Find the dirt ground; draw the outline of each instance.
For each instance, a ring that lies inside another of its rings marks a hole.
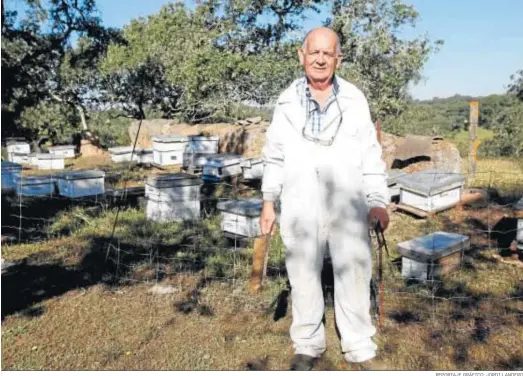
[[[292,301],[284,298],[281,282],[273,272],[260,296],[248,296],[246,274],[224,278],[204,272],[171,273],[161,281],[162,285],[174,287],[166,296],[149,293],[155,282],[145,277],[116,285],[88,279],[81,260],[93,237],[87,230],[102,234],[111,229],[96,223],[97,217],[80,217],[85,223],[78,231],[36,243],[2,246],[2,259],[15,264],[2,273],[2,370],[286,370],[293,351],[289,335]],[[523,173],[516,164],[505,161],[485,161],[481,168],[491,174],[488,180],[477,175],[475,182],[480,185],[485,181],[500,192],[500,199],[485,208],[469,208],[449,210],[427,219],[418,219],[403,213],[391,213],[391,225],[386,234],[392,259],[385,258],[384,326],[375,337],[383,367],[392,370],[523,370],[523,268],[501,262],[495,258],[514,234],[509,230],[515,214],[504,201],[522,194]],[[437,230],[462,232],[471,236],[472,247],[463,256],[461,269],[431,284],[409,284],[398,275],[396,243]],[[335,327],[331,296],[326,293],[327,307],[325,316],[328,351],[314,369],[321,370],[361,370],[360,365],[348,364],[343,360]],[[496,171],[507,171],[505,179],[491,173]]]

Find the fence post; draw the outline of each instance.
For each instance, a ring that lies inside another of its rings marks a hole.
[[[474,178],[476,173],[477,151],[479,144],[477,137],[477,130],[479,114],[479,102],[476,100],[470,100],[469,103],[469,160],[469,174]]]

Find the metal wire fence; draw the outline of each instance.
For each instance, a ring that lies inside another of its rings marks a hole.
[[[193,295],[195,307],[203,300],[212,307],[212,299],[222,299],[227,296],[268,306],[283,291],[288,291],[283,242],[278,234],[270,240],[267,273],[264,284],[265,293],[260,296],[248,296],[247,283],[251,272],[253,239],[229,232],[225,234],[222,227],[222,213],[215,208],[220,201],[260,196],[259,182],[243,181],[239,178],[220,182],[205,182],[201,188],[201,194],[195,202],[197,215],[193,219],[180,221],[171,220],[159,221],[148,218],[146,207],[148,203],[143,186],[123,189],[108,185],[103,194],[90,197],[70,198],[62,196],[54,186],[43,196],[22,193],[22,186],[13,192],[2,194],[2,239],[4,251],[18,247],[32,247],[34,256],[42,250],[51,255],[47,262],[59,262],[70,257],[67,252],[52,256],[52,248],[67,239],[81,244],[80,258],[73,267],[89,276],[90,283],[121,284],[144,284],[172,286]],[[385,327],[403,322],[425,321],[437,326],[471,317],[493,320],[502,319],[521,323],[523,319],[523,276],[521,243],[518,243],[518,218],[521,227],[522,211],[515,208],[523,193],[523,175],[517,172],[491,170],[466,177],[468,187],[482,188],[482,197],[465,205],[453,204],[440,212],[428,212],[424,219],[406,210],[401,202],[391,205],[391,228],[385,233],[391,253],[390,258],[384,256],[383,271]],[[440,264],[434,260],[417,262],[416,268],[422,268],[424,277],[411,278],[405,271],[407,263],[398,250],[399,243],[439,231],[467,235],[470,245],[453,254]],[[322,276],[325,299],[332,304],[334,286],[330,259],[327,255]],[[222,293],[205,298],[194,281],[199,281],[200,285],[216,284]],[[183,211],[188,204],[182,200],[176,203]],[[371,234],[374,250],[378,247],[375,236]],[[181,276],[190,277],[187,284]],[[442,275],[433,272],[438,267]]]

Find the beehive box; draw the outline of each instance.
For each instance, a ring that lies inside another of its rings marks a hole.
[[[214,154],[218,153],[219,147],[219,136],[210,136],[192,135],[188,137],[188,143],[195,153],[200,154]]]
[[[243,178],[247,180],[260,179],[263,177],[264,168],[264,164],[262,158],[256,159],[250,158],[248,159],[243,159],[241,162],[241,166],[242,170]]]
[[[7,153],[14,153],[29,154],[30,152],[30,144],[24,141],[8,141],[6,145]]]
[[[76,147],[73,145],[60,145],[58,146],[49,147],[48,149],[50,154],[61,156],[65,158],[74,158],[75,156],[75,151]]]
[[[10,152],[12,153],[8,153],[8,158],[10,162],[21,164],[29,164],[29,154],[17,152]]]
[[[69,171],[60,173],[56,175],[58,186],[58,190],[60,195],[65,197],[74,198],[92,196],[103,195],[105,191],[105,172],[100,170],[79,170],[75,171]]]
[[[126,162],[130,162],[131,160],[131,156],[133,148],[132,146],[119,146],[121,147],[117,147],[109,148],[108,151],[110,152],[111,156],[111,160],[116,163]]]
[[[209,181],[220,181],[227,177],[230,177],[240,175],[242,172],[242,168],[240,164],[242,159],[242,156],[238,154],[228,153],[222,153],[207,161],[203,166],[203,179]]]
[[[37,155],[40,153],[31,153],[29,154],[28,155],[28,163],[31,165],[36,166],[38,165],[37,160]]]
[[[183,165],[183,156],[188,140],[187,136],[181,135],[157,135],[152,138],[153,142],[153,157],[154,163],[162,166],[171,165]]]
[[[45,176],[28,176],[20,177],[17,185],[16,190],[18,195],[27,196],[51,196],[55,194],[55,178],[49,174]]]
[[[201,170],[206,162],[220,155],[218,154],[192,153],[188,152],[184,152],[183,159],[183,169]]]
[[[404,171],[396,169],[391,170],[387,171],[387,186],[388,184],[390,198],[392,199],[392,198],[400,195],[400,190],[397,184],[397,181],[398,177],[406,175]]]
[[[55,155],[48,153],[36,153],[36,166],[41,170],[45,170],[54,169],[52,170],[64,169],[65,164],[63,156]]]
[[[154,163],[153,150],[152,148],[146,148],[144,149],[136,149],[132,159],[138,163],[143,164],[150,164]]]
[[[400,176],[397,179],[397,184],[400,190],[400,203],[430,213],[440,211],[452,207],[459,203],[464,185],[465,179],[462,175],[447,172],[435,169],[431,169]]]
[[[243,199],[233,199],[219,202],[216,207],[221,213],[222,218],[221,223],[221,230],[229,236],[252,237],[260,236],[261,233],[259,224],[259,220],[261,213],[263,200],[260,198],[253,198]]]
[[[402,256],[402,277],[407,278],[413,278],[421,280],[428,280],[449,274],[454,271],[460,268],[464,250],[470,248],[470,240],[468,236],[453,233],[443,232],[435,232],[430,234],[403,242],[397,245],[397,250]]]
[[[2,190],[16,190],[17,182],[20,177],[22,169],[23,169],[22,165],[13,162],[7,161],[1,161],[1,186]]]
[[[168,221],[197,220],[200,216],[200,190],[202,183],[198,176],[182,173],[166,174],[150,177],[146,182],[145,188],[146,208],[147,219],[163,222]]]

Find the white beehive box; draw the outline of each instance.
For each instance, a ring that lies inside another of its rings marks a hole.
[[[7,153],[16,153],[29,154],[30,152],[30,147],[29,143],[22,141],[8,141],[6,145]]]
[[[261,235],[259,220],[261,213],[263,200],[260,198],[250,198],[246,199],[234,199],[220,202],[217,204],[217,208],[221,213],[222,217],[221,224],[221,230],[229,236],[256,237]]]
[[[58,146],[49,147],[48,149],[50,154],[59,155],[57,156],[62,156],[65,158],[74,158],[75,156],[75,151],[76,147],[73,145],[60,145]]]
[[[404,175],[397,178],[397,184],[400,190],[400,203],[428,212],[433,212],[443,210],[451,207],[455,205],[460,201],[465,179],[462,175],[442,171],[435,169],[431,169]]]
[[[68,171],[57,174],[58,189],[61,196],[72,198],[85,197],[90,196],[103,195],[105,191],[105,172],[100,170],[79,170],[75,171]]]
[[[413,278],[421,280],[426,280],[448,274],[460,268],[464,250],[470,248],[470,240],[468,236],[453,233],[443,232],[435,232],[428,235],[412,239],[398,244],[397,249],[402,256],[402,277],[407,278]]]
[[[200,189],[203,182],[197,176],[183,173],[177,173],[175,174],[166,174],[150,177],[146,182],[145,188],[146,208],[147,218],[160,222],[171,221],[196,220],[200,217]]]
[[[12,152],[8,154],[8,158],[10,162],[21,164],[29,164],[29,154],[17,152]]]
[[[247,180],[259,179],[263,178],[264,166],[263,160],[260,158],[258,159],[244,159],[241,161],[241,165],[243,176],[243,178]]]
[[[136,163],[145,164],[150,164],[154,163],[153,149],[151,148],[146,148],[144,149],[137,149],[135,150],[135,154],[133,155],[132,160],[138,162]]]
[[[63,156],[55,155],[48,153],[36,153],[36,166],[41,170],[53,170],[64,169],[65,164]]]
[[[30,165],[37,166],[37,155],[40,153],[31,153],[29,154],[28,155],[28,162]]]
[[[210,181],[220,181],[224,178],[229,177],[240,175],[242,172],[242,168],[240,164],[242,159],[242,156],[238,154],[228,153],[221,153],[206,162],[203,166],[203,179]]]
[[[13,162],[7,161],[1,161],[1,186],[2,190],[15,190],[19,178],[21,174],[22,169],[23,169],[22,165]]]
[[[391,199],[396,196],[400,196],[400,189],[397,184],[397,181],[398,177],[406,175],[404,171],[396,169],[391,170],[387,171],[388,176],[387,179],[387,183],[389,190],[389,194]]]
[[[183,168],[188,169],[201,170],[206,163],[220,154],[207,154],[195,153],[185,152],[183,156]]]
[[[23,176],[25,177],[20,177],[16,189],[18,195],[27,196],[52,196],[55,192],[55,180],[53,176]]]
[[[182,165],[183,161],[183,156],[188,140],[187,136],[181,135],[176,135],[157,135],[152,138],[153,142],[153,159],[155,164],[163,166],[170,165]]]
[[[118,147],[113,147],[108,149],[111,155],[111,160],[116,163],[126,162],[130,162],[131,160],[131,156],[133,148],[132,146],[122,146]]]
[[[219,136],[209,136],[193,135],[188,137],[188,142],[191,147],[195,153],[200,154],[214,154],[218,153],[219,147]]]

